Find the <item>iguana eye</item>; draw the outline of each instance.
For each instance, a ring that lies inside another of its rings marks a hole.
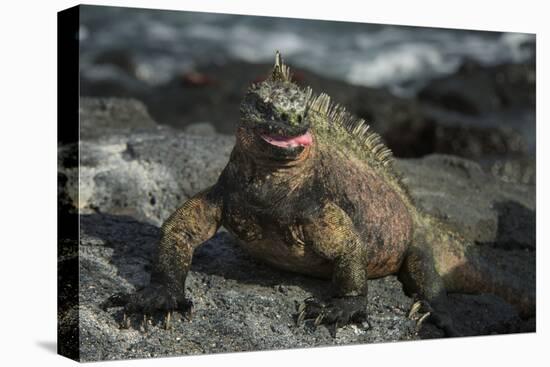
[[[281,115],[281,119],[284,121],[287,121],[288,119],[288,115],[286,113],[282,113]]]
[[[300,113],[297,117],[298,122],[301,123],[302,121],[302,116]]]

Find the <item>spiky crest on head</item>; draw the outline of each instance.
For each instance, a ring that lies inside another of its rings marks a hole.
[[[276,51],[275,59],[275,63],[272,72],[271,76],[271,80],[274,81],[292,82],[292,76],[290,72],[290,68],[283,62],[282,57],[279,51]]]

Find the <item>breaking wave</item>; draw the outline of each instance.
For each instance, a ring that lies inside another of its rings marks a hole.
[[[534,43],[535,36],[530,34],[470,31],[368,24],[200,13],[145,10],[120,8],[83,7],[81,14],[81,62],[83,69],[93,77],[104,77],[110,73],[94,70],[105,66],[97,66],[92,63],[97,54],[110,49],[124,49],[133,55],[138,77],[151,84],[165,83],[176,73],[189,70],[206,63],[221,63],[233,60],[253,62],[272,62],[274,50],[280,50],[288,61],[294,65],[315,71],[323,75],[347,81],[353,84],[369,86],[385,86],[396,93],[413,93],[429,79],[454,72],[466,58],[488,65],[511,61],[518,62],[532,56],[532,48],[525,45]]]

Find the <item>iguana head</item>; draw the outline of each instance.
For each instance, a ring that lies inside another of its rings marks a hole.
[[[291,77],[289,69],[282,61],[280,53],[277,52],[274,67],[270,77],[263,82],[253,84],[248,90],[240,106],[241,117],[239,133],[247,135],[248,140],[253,139],[256,147],[279,156],[288,156],[299,155],[305,148],[313,144],[313,139],[309,129],[310,125],[308,119],[307,103],[312,94],[310,89],[304,90],[291,81]]]

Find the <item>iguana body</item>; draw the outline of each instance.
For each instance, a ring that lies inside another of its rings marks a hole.
[[[299,320],[315,317],[317,323],[330,323],[340,325],[366,318],[367,279],[398,273],[408,292],[427,301],[433,308],[434,321],[451,334],[455,331],[443,307],[447,291],[496,293],[515,305],[526,315],[534,311],[534,299],[529,292],[522,290],[517,279],[499,275],[476,252],[474,247],[440,222],[418,210],[392,167],[391,153],[361,120],[354,118],[342,108],[332,104],[327,95],[314,96],[309,88],[304,90],[292,83],[288,69],[278,55],[272,76],[262,83],[252,85],[241,104],[241,121],[237,133],[237,141],[228,163],[216,184],[193,197],[167,219],[164,225],[150,286],[130,296],[129,308],[150,310],[157,309],[177,309],[185,306],[185,279],[190,266],[194,249],[214,235],[220,226],[227,228],[252,255],[282,269],[332,280],[333,298],[325,300],[308,300],[300,310]]]

